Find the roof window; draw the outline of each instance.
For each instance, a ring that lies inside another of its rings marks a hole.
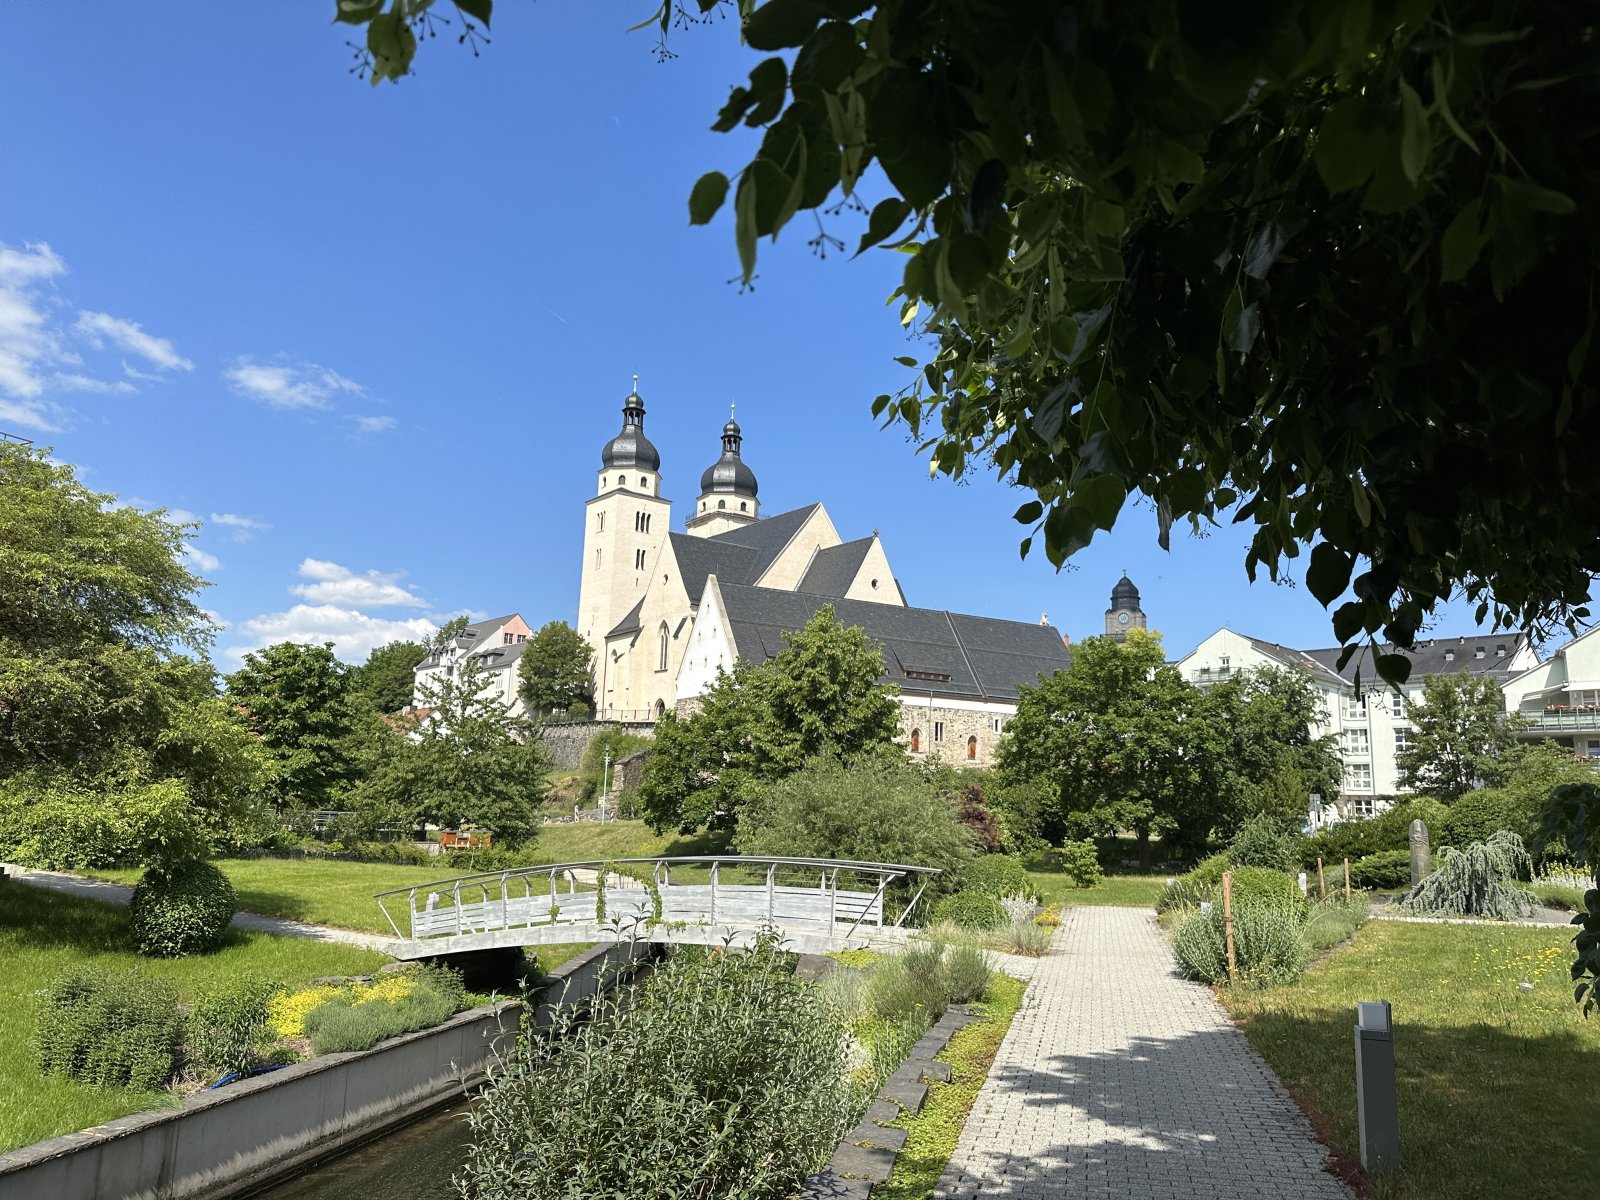
[[[1454,650],[1447,648],[1444,652],[1443,658],[1445,662],[1454,662]]]
[[[1496,658],[1504,658],[1507,653],[1507,647],[1503,644],[1497,644],[1496,649]]]
[[[947,673],[906,668],[904,674],[906,678],[934,682],[942,682],[947,683],[951,681],[951,675]]]
[[[1486,657],[1486,651],[1484,647],[1480,646],[1475,648],[1474,657],[1476,659],[1482,659]]]

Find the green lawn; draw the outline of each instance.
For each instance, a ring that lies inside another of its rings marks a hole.
[[[1600,1020],[1585,1020],[1574,1003],[1567,970],[1571,955],[1570,930],[1501,926],[1438,926],[1372,921],[1293,985],[1265,991],[1223,992],[1223,1001],[1332,1146],[1353,1161],[1359,1157],[1353,1074],[1352,1028],[1356,1001],[1387,999],[1393,1003],[1404,1168],[1395,1177],[1369,1180],[1378,1200],[1562,1197],[1594,1194],[1594,1103],[1600,1071]]]
[[[1094,888],[1079,888],[1058,869],[1044,864],[1034,863],[1027,873],[1030,880],[1039,893],[1044,904],[1083,905],[1109,905],[1153,908],[1165,885],[1165,876],[1149,875],[1108,875]]]
[[[131,950],[126,909],[0,880],[0,1077],[0,1152],[135,1112],[174,1103],[169,1093],[93,1089],[58,1077],[42,1078],[33,1064],[31,1048],[37,1003],[35,993],[69,968],[85,966],[137,967],[174,982],[186,1002],[196,993],[248,974],[297,986],[321,976],[369,973],[386,960],[383,955],[351,947],[233,931],[226,946],[215,954],[172,960],[145,960]]]

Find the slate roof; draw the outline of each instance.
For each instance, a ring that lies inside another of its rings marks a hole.
[[[907,695],[926,694],[973,699],[1015,701],[1020,686],[1070,665],[1070,654],[1058,631],[1051,626],[821,596],[723,582],[719,575],[719,590],[725,605],[736,652],[741,657],[761,663],[784,649],[783,632],[798,630],[824,605],[831,603],[843,624],[859,627],[882,647],[886,666],[883,681],[896,683]]]
[[[682,580],[691,604],[698,606],[707,575],[715,574],[720,581],[736,584],[755,584],[782,552],[819,505],[813,504],[750,523],[711,537],[701,537],[675,532],[669,535]]]
[[[874,541],[873,537],[867,537],[820,550],[814,557],[796,591],[824,596],[843,597],[859,571],[864,560]]]
[[[617,625],[605,635],[607,640],[611,638],[638,632],[641,627],[640,616],[644,602],[644,597],[642,596]]]
[[[493,646],[472,656],[483,670],[493,671],[515,666],[528,642],[517,642],[512,644],[502,644]]]
[[[1306,671],[1318,682],[1326,686],[1342,687],[1348,682],[1333,667],[1332,662],[1337,660],[1338,650],[1333,651],[1334,659],[1326,662],[1313,656],[1316,652],[1307,652],[1241,634],[1245,637],[1258,652],[1282,665]]]
[[[471,623],[454,641],[457,648],[464,652],[470,652],[482,645],[499,630],[501,626],[515,618],[519,614],[514,613]],[[437,652],[432,652],[418,666],[418,670],[439,665],[442,656]]]
[[[1385,645],[1380,652],[1405,654],[1412,661],[1411,680],[1417,680],[1429,675],[1466,672],[1474,674],[1488,674],[1501,683],[1512,677],[1511,663],[1522,646],[1522,635],[1503,632],[1498,634],[1480,634],[1419,640],[1411,651]],[[1356,670],[1360,670],[1363,684],[1380,682],[1380,677],[1370,659],[1370,647],[1361,646],[1340,673],[1335,665],[1341,652],[1341,648],[1313,649],[1304,652],[1348,685],[1354,685]],[[1496,656],[1501,647],[1505,654]]]

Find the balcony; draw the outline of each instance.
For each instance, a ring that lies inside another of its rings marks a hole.
[[[1538,713],[1521,712],[1522,716],[1529,722],[1528,728],[1523,731],[1523,736],[1537,735],[1546,736],[1553,733],[1600,733],[1600,706],[1585,705],[1581,706],[1548,706]]]

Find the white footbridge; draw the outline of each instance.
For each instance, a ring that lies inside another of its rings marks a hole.
[[[525,867],[460,876],[379,893],[376,898],[397,937],[390,953],[405,960],[515,946],[638,939],[672,944],[749,945],[765,932],[777,935],[787,948],[808,954],[902,943],[929,883],[939,874],[938,869],[905,865],[785,857],[693,856],[589,861]]]

